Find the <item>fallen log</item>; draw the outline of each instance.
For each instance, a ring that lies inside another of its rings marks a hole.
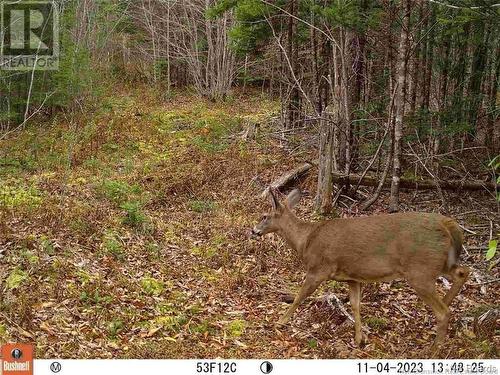
[[[270,189],[278,189],[283,187],[287,185],[293,181],[296,180],[305,174],[313,167],[312,163],[307,162],[291,170],[286,172],[273,182],[262,192],[261,197],[264,198],[268,195]]]
[[[468,190],[473,191],[486,190],[495,191],[495,187],[500,192],[500,185],[491,182],[477,181],[447,180],[439,180],[440,189],[451,190]],[[314,162],[305,162],[297,167],[284,173],[261,193],[262,198],[266,197],[270,188],[279,189],[284,187],[308,173],[311,168],[315,166]],[[362,176],[355,174],[347,175],[339,173],[332,173],[332,179],[333,183],[339,183],[344,184],[348,181],[350,185],[356,185],[361,178],[360,185],[367,186],[377,186],[380,180],[372,176]],[[400,183],[400,188],[423,190],[431,190],[436,189],[436,185],[434,181],[428,180],[414,180],[401,178]],[[384,182],[383,187],[389,188],[392,182],[389,180]]]
[[[495,187],[500,191],[500,185],[495,184],[490,182],[476,181],[448,180],[440,180],[439,184],[442,189],[451,190],[470,190],[474,191],[481,190],[486,190],[495,191]],[[346,183],[347,181],[352,185],[357,184],[361,177],[361,180],[360,185],[367,186],[376,186],[380,183],[377,178],[370,176],[366,176],[362,177],[359,175],[352,174],[348,175],[336,173],[333,173],[333,183]],[[434,181],[426,180],[414,180],[401,178],[399,187],[408,189],[429,190],[437,189]],[[384,183],[384,187],[390,187],[391,181],[389,180]]]

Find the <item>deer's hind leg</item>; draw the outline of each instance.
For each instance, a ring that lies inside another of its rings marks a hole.
[[[436,337],[435,339],[434,348],[437,348],[439,344],[443,341],[446,335],[447,331],[450,313],[448,307],[438,295],[436,291],[433,278],[431,282],[418,283],[409,281],[410,285],[414,288],[419,297],[432,309],[437,321]]]
[[[448,307],[452,301],[457,295],[467,279],[470,273],[470,268],[463,266],[454,266],[448,275],[452,280],[453,283],[450,290],[446,294],[443,299],[443,301]]]

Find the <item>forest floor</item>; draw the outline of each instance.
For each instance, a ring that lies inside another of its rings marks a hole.
[[[350,311],[345,283],[328,282],[301,306],[288,326],[276,328],[275,323],[287,308],[283,296],[298,290],[304,274],[298,260],[277,236],[270,235],[258,241],[248,239],[247,232],[269,205],[258,196],[266,185],[285,171],[314,156],[313,149],[292,136],[285,148],[267,119],[278,111],[278,104],[259,95],[238,94],[226,103],[211,103],[184,92],[164,101],[143,87],[117,91],[101,103],[93,116],[68,118],[60,115],[49,123],[14,132],[0,143],[0,342],[35,341],[38,358],[402,358],[423,357],[433,338],[434,317],[403,280],[364,287],[362,306],[363,323],[369,330],[369,343],[361,348],[354,347],[352,322],[326,297],[334,293]],[[499,278],[499,266],[489,271],[484,256],[492,224],[497,232],[499,221],[495,199],[487,192],[465,193],[446,193],[451,215],[476,235],[466,232],[466,263],[473,266],[479,278],[471,277],[452,305],[449,335],[438,356],[444,358],[490,358],[499,356],[500,335],[482,339],[473,333],[474,317],[499,303],[500,291],[499,283],[478,285],[478,281]],[[434,192],[403,191],[403,210],[438,211],[440,201]],[[316,220],[312,208],[316,176],[313,172],[300,184],[307,196],[297,209],[299,217]],[[239,136],[246,119],[263,123],[257,140],[242,141]],[[348,199],[342,197],[335,216],[357,216]],[[385,211],[388,196],[384,195],[365,215]],[[440,294],[445,287],[439,282]]]

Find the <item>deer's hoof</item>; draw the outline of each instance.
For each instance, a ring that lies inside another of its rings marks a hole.
[[[284,302],[288,304],[294,303],[293,302],[295,297],[293,295],[289,294],[283,294],[280,299]]]
[[[367,344],[368,342],[368,338],[366,334],[364,333],[359,334],[361,335],[356,335],[355,338],[355,342],[357,347],[361,347]]]

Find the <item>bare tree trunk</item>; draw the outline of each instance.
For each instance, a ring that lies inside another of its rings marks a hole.
[[[330,212],[332,208],[332,171],[334,154],[333,149],[333,139],[334,129],[337,125],[338,121],[338,108],[328,106],[322,114],[320,129],[319,150],[318,180],[316,202],[316,210],[322,214],[325,214]]]
[[[397,75],[397,85],[395,103],[396,118],[394,125],[394,143],[393,166],[393,173],[391,187],[390,204],[389,209],[391,212],[395,212],[399,210],[399,193],[401,170],[401,141],[403,134],[403,128],[402,124],[403,120],[405,69],[405,65],[408,43],[408,32],[411,9],[410,8],[410,0],[404,0],[403,4],[404,14],[403,22],[397,59],[398,68]]]
[[[410,113],[414,114],[416,109],[417,96],[417,92],[419,85],[421,73],[421,58],[423,47],[419,44],[413,47],[415,50],[413,61],[412,78],[412,84],[410,108]],[[419,14],[418,21],[422,22],[424,15],[422,2],[418,5],[419,9]],[[421,26],[417,28],[416,40],[417,43],[422,43],[420,42],[421,32]]]
[[[432,75],[433,71],[434,53],[434,32],[429,32],[427,36],[426,49],[426,60],[424,77],[423,84],[423,97],[421,107],[424,111],[429,111],[431,94],[432,92],[431,87]],[[428,24],[432,27],[435,21],[435,15],[431,6],[431,13]]]
[[[170,50],[170,46],[171,42],[170,37],[170,3],[166,3],[167,9],[166,30],[166,50],[167,72],[167,96],[170,96],[171,88],[171,69]]]
[[[359,111],[364,107],[363,98],[363,92],[365,77],[365,51],[366,39],[364,31],[357,32],[352,40],[351,49],[353,60],[352,64],[355,81],[353,88],[351,109],[353,110],[353,114],[351,117],[355,120],[357,119]],[[360,122],[358,121],[353,121],[352,126],[352,130],[350,140],[351,150],[350,154],[351,158],[350,164],[350,170],[355,170],[358,164],[359,148],[359,138]],[[361,0],[361,10],[362,12],[366,11],[366,0]]]
[[[344,132],[346,141],[345,146],[345,173],[349,174],[351,170],[351,147],[352,137],[350,105],[348,74],[348,68],[351,66],[350,55],[348,51],[350,43],[350,32],[345,29],[344,32],[344,37],[342,42],[343,50],[341,54],[342,63],[341,66],[341,82],[342,104],[342,122],[344,126]]]
[[[495,110],[497,106],[497,98],[499,90],[500,84],[500,44],[496,51],[496,60],[494,69],[492,75],[491,82],[491,86],[489,96],[489,100],[487,126],[486,133],[487,131],[487,141],[486,143],[488,147],[492,152],[494,156],[499,152],[500,148],[499,140],[497,138],[498,134],[500,134],[498,131],[498,122],[499,114],[498,110]],[[497,124],[497,134],[495,134],[495,124]]]
[[[297,33],[297,21],[294,17],[298,11],[298,4],[297,0],[290,0],[290,15],[288,21],[288,33],[287,40],[288,44],[287,53],[290,67],[289,72],[289,77],[290,93],[288,99],[287,111],[285,128],[293,128],[298,121],[300,110],[300,99],[299,88],[297,87],[296,76],[298,53],[298,47],[295,40]]]
[[[318,60],[318,51],[316,31],[315,27],[311,27],[310,32],[310,37],[312,53],[311,56],[312,77],[313,95],[312,100],[315,106],[316,110],[318,114],[322,112],[322,101],[320,88],[321,84],[321,78],[319,73]],[[311,11],[311,17],[313,17],[313,13]]]

